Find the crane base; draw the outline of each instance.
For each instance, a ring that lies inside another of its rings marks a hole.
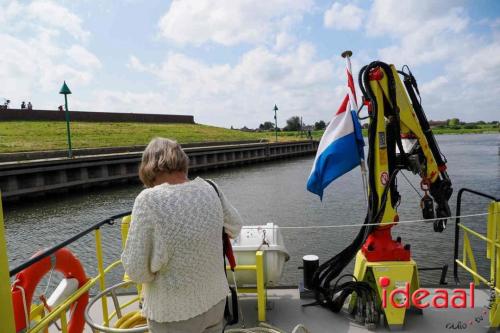
[[[354,275],[358,281],[368,282],[377,293],[378,298],[378,302],[377,306],[383,310],[384,315],[387,326],[392,330],[400,330],[403,326],[406,312],[411,302],[405,295],[410,295],[419,288],[419,282],[417,266],[414,260],[402,261],[390,261],[372,262],[368,261],[361,251],[358,251],[355,262]],[[356,297],[353,293],[350,303],[350,309],[353,310],[356,303]],[[396,289],[403,291],[391,293]],[[408,306],[403,305],[408,304]]]

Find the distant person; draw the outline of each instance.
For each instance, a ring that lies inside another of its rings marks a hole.
[[[310,139],[312,139],[312,133],[310,129],[307,131],[307,137]]]
[[[177,142],[163,138],[155,138],[149,143],[144,152],[139,170],[139,176],[146,188],[136,197],[132,213],[132,221],[124,250],[121,257],[125,271],[133,281],[143,284],[144,298],[142,313],[147,319],[150,332],[203,333],[222,333],[225,302],[229,290],[222,258],[223,251],[222,236],[223,228],[230,238],[238,237],[242,224],[241,217],[222,192],[198,176],[193,180],[188,179],[189,158]]]
[[[64,111],[63,106],[61,105],[59,106],[58,107],[59,112],[60,111]]]
[[[8,108],[8,106],[10,102],[10,100],[6,99],[4,99],[4,101],[3,105],[0,105],[0,109],[2,109],[7,110]]]
[[[32,110],[32,103],[29,101],[27,105],[27,109],[30,110]]]
[[[21,104],[21,109],[26,109],[26,104],[24,100]]]

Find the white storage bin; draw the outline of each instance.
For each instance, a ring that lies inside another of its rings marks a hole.
[[[285,247],[279,226],[272,223],[267,223],[266,225],[252,226],[243,226],[239,236],[232,241],[233,251],[236,259],[237,265],[256,265],[256,252],[260,250],[264,252],[264,279],[266,287],[271,287],[277,285],[281,278],[283,271],[285,262],[289,260],[289,254]],[[256,271],[236,271],[236,276],[238,287],[252,287],[256,286]],[[228,272],[228,282],[233,285],[232,273]]]

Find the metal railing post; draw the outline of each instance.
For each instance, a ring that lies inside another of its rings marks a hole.
[[[3,211],[1,196],[1,190],[0,192],[0,299],[2,300],[2,304],[0,307],[0,319],[0,331],[7,333],[16,333],[12,298],[10,284],[9,270],[7,250],[5,235]]]
[[[258,321],[266,321],[266,292],[264,282],[264,251],[256,251],[256,271],[258,307]]]
[[[105,284],[105,275],[103,261],[102,245],[101,240],[101,236],[100,229],[96,229],[95,232],[96,247],[97,265],[98,265],[99,283],[100,290],[101,292],[106,289]],[[109,315],[108,311],[107,300],[105,296],[101,301],[104,326],[109,327]]]
[[[490,291],[491,295],[494,295],[494,299],[490,301],[492,307],[489,312],[490,330],[493,328],[496,330],[500,324],[500,299],[497,291],[500,287],[500,252],[496,245],[500,242],[500,202],[496,201],[491,203],[488,210],[489,214],[488,219],[491,219],[491,224],[495,231],[494,246],[492,246],[493,251],[492,256],[492,265],[491,270],[492,274],[491,279],[493,283],[494,291],[490,286]],[[495,260],[495,264],[493,268],[493,260]]]
[[[62,311],[60,315],[61,327],[61,332],[63,333],[67,333],[68,331],[68,326],[66,314],[66,311]]]

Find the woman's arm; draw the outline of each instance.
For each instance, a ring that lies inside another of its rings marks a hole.
[[[132,213],[132,220],[125,247],[121,257],[125,271],[132,280],[139,283],[151,282],[155,276],[150,267],[153,254],[154,242],[154,229],[152,211],[149,203],[142,192],[136,199],[134,205]]]
[[[228,234],[230,238],[236,238],[239,234],[243,223],[241,217],[238,212],[231,204],[226,198],[220,189],[219,190],[220,197],[223,210],[224,220],[224,231]]]

